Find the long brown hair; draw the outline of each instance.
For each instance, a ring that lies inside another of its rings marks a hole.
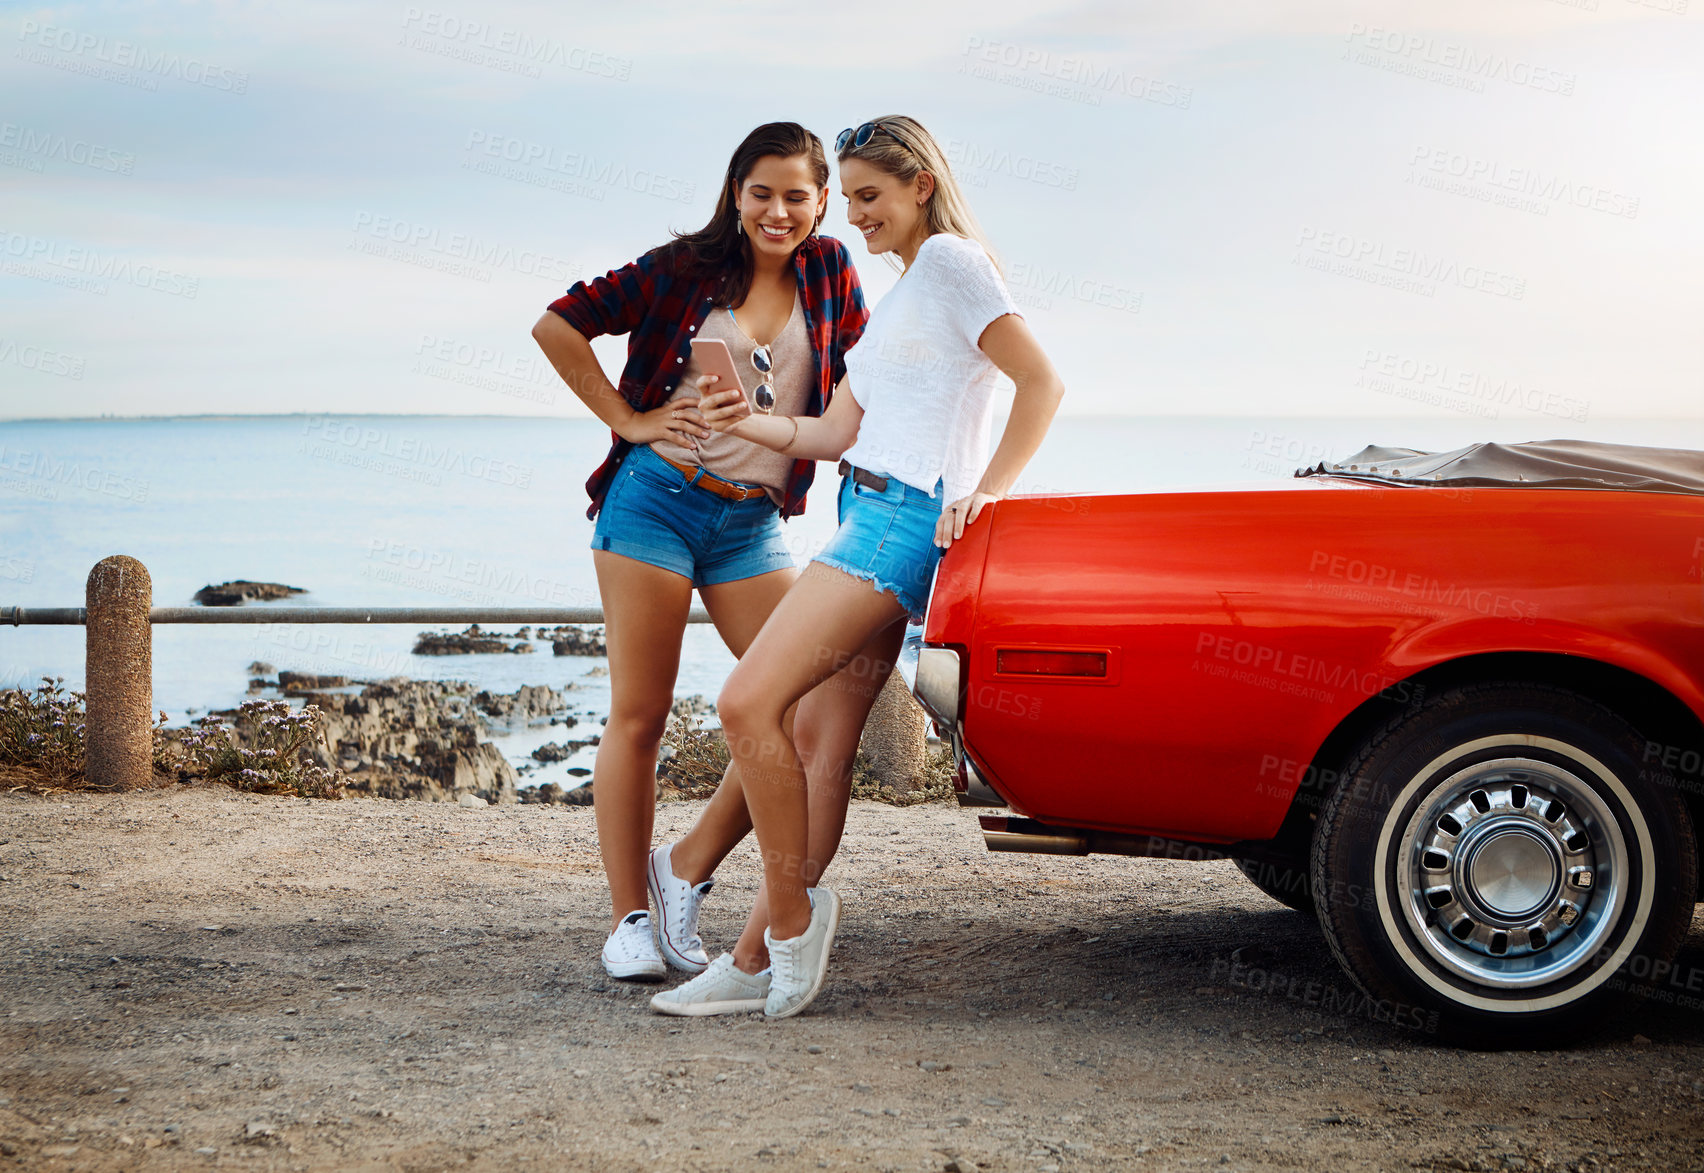
[[[850,140],[838,154],[838,161],[856,157],[908,184],[920,173],[927,172],[934,178],[934,187],[924,209],[928,234],[948,233],[975,241],[982,245],[999,270],[1000,264],[936,140],[918,121],[906,116],[892,115],[874,119],[887,134],[875,133],[863,147],[857,147]]]
[[[713,216],[705,227],[695,232],[674,232],[674,240],[651,251],[673,261],[687,277],[701,279],[720,275],[721,283],[715,298],[718,305],[734,306],[743,302],[751,287],[755,263],[748,239],[739,228],[738,191],[760,159],[772,156],[782,158],[806,157],[818,188],[827,188],[830,173],[823,145],[816,135],[793,121],[764,124],[750,132],[732,154]]]

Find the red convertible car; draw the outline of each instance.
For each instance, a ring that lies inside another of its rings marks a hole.
[[[1378,447],[1280,483],[1228,489],[1075,497],[1016,497],[995,503],[946,555],[938,570],[914,677],[916,695],[956,753],[962,802],[1010,809],[982,821],[993,850],[1235,859],[1253,883],[1284,904],[1315,913],[1333,953],[1363,992],[1397,1021],[1433,1023],[1455,1038],[1504,1043],[1563,1037],[1593,1021],[1617,994],[1657,986],[1704,998],[1673,962],[1700,894],[1696,829],[1704,815],[1704,454],[1553,440],[1431,454]]]

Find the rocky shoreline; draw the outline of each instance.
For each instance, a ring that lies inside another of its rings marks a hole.
[[[309,751],[316,764],[342,770],[347,791],[381,798],[480,805],[537,802],[583,805],[590,802],[589,786],[567,791],[554,783],[522,788],[520,774],[488,735],[543,723],[573,729],[582,719],[569,711],[574,685],[561,690],[542,685],[524,685],[512,693],[491,692],[464,681],[419,680],[403,677],[369,680],[287,671],[273,672],[272,666],[258,661],[249,666],[251,694],[274,689],[285,699],[317,707],[322,715],[323,743]],[[597,744],[600,733],[547,744],[532,756],[541,763],[564,760],[576,750]],[[213,710],[212,716],[234,721],[238,710]]]

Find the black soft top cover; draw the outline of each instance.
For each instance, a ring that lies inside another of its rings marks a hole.
[[[1369,446],[1345,460],[1297,470],[1296,477],[1323,476],[1379,481],[1391,484],[1501,486],[1607,489],[1704,495],[1704,452],[1569,440],[1551,440],[1508,444],[1481,443],[1442,453],[1427,453],[1405,448]]]

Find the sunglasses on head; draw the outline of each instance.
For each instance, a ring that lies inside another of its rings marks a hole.
[[[855,128],[847,128],[841,131],[835,141],[836,153],[845,150],[849,142],[854,148],[861,148],[867,145],[878,131],[886,132],[898,142],[898,136],[878,122],[871,122],[862,124]]]

